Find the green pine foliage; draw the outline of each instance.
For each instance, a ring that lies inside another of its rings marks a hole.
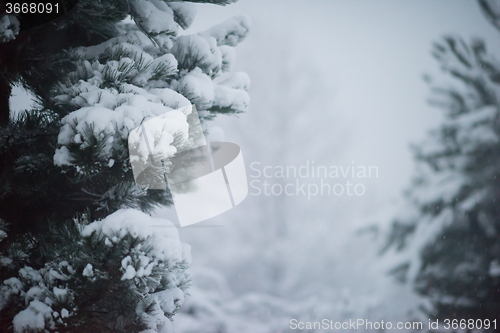
[[[135,182],[130,164],[127,139],[130,131],[149,118],[192,104],[196,105],[203,122],[219,113],[235,113],[245,111],[248,106],[249,78],[243,73],[230,73],[234,57],[234,46],[245,38],[250,26],[247,17],[237,17],[198,34],[180,36],[180,31],[189,27],[194,18],[196,2],[225,5],[236,1],[166,1],[159,0],[95,1],[81,0],[69,14],[27,30],[17,30],[15,17],[0,20],[0,100],[7,100],[13,84],[23,85],[37,100],[37,108],[12,115],[6,103],[0,105],[0,299],[0,332],[172,332],[172,320],[182,304],[189,282],[187,271],[190,261],[189,246],[180,243],[176,229],[170,222],[146,215],[159,206],[172,204],[169,191],[140,188]],[[186,135],[186,127],[173,123],[167,134],[171,136],[170,148],[173,152]]]

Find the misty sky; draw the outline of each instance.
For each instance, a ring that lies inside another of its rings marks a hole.
[[[217,119],[218,125],[223,128],[228,140],[237,142],[248,118],[269,99],[282,100],[288,98],[277,92],[274,96],[260,86],[269,89],[269,77],[278,74],[276,69],[266,61],[255,60],[277,57],[296,59],[295,67],[298,73],[291,73],[291,78],[300,76],[301,65],[305,62],[319,74],[318,82],[321,86],[324,109],[317,122],[329,119],[337,133],[342,133],[339,144],[345,148],[335,161],[339,165],[353,160],[361,164],[378,165],[381,171],[381,181],[374,185],[379,196],[386,198],[398,197],[401,189],[407,185],[412,172],[413,163],[408,145],[422,140],[427,130],[438,124],[441,117],[440,110],[428,106],[429,89],[422,79],[423,74],[428,73],[440,78],[439,68],[430,53],[432,42],[447,34],[457,34],[467,39],[478,36],[486,39],[488,48],[493,51],[500,51],[499,34],[485,19],[475,1],[369,1],[241,0],[235,4],[221,8],[213,5],[199,5],[197,19],[188,32],[200,31],[234,15],[245,14],[252,18],[253,26],[248,39],[237,47],[237,70],[248,72],[252,80],[250,112],[237,118]],[[277,54],[275,44],[287,45],[287,56]],[[336,136],[330,132],[313,134],[326,140]],[[263,97],[261,92],[272,95]]]

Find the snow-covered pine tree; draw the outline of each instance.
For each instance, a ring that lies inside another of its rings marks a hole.
[[[242,112],[247,108],[249,79],[245,73],[229,73],[235,57],[234,48],[247,35],[249,24],[247,17],[236,17],[198,34],[181,35],[181,30],[189,27],[195,16],[195,1],[225,5],[234,0],[186,1],[137,0],[116,1],[112,0],[95,1],[81,0],[71,12],[56,20],[19,32],[15,16],[0,20],[0,67],[4,96],[16,82],[31,91],[38,101],[38,107],[10,117],[0,129],[0,330],[7,332],[47,331],[72,332],[172,332],[171,319],[182,304],[189,279],[186,270],[190,261],[189,246],[180,243],[175,227],[166,220],[151,218],[147,213],[159,205],[169,205],[171,201],[168,191],[142,189],[135,184],[129,160],[127,140],[128,132],[147,119],[184,106],[195,105],[202,119],[209,119],[220,113]],[[165,154],[170,157],[188,136],[187,117],[183,115],[164,131]],[[4,103],[0,113],[8,112]]]
[[[444,111],[444,120],[440,127],[430,133],[426,142],[414,147],[418,168],[412,187],[408,192],[409,203],[404,213],[394,221],[386,248],[393,250],[400,256],[401,263],[392,272],[399,280],[413,283],[417,292],[427,297],[430,305],[427,310],[432,317],[442,319],[497,319],[500,311],[500,205],[500,62],[487,52],[485,42],[476,38],[470,44],[455,36],[450,36],[433,45],[433,54],[453,84],[436,83],[428,77],[433,93],[432,102]],[[495,2],[480,1],[482,8],[491,21],[495,23],[494,13],[500,14]]]

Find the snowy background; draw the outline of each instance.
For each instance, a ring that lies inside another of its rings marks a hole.
[[[368,1],[242,0],[230,6],[198,5],[197,18],[185,34],[204,30],[235,15],[247,14],[253,22],[249,38],[237,47],[236,71],[246,71],[252,80],[250,110],[238,116],[220,116],[208,124],[214,140],[222,139],[239,144],[242,149],[249,177],[255,173],[249,167],[254,161],[263,166],[301,166],[313,160],[316,165],[337,166],[377,166],[379,178],[361,179],[367,193],[361,196],[329,196],[299,197],[251,195],[235,209],[195,226],[178,230],[182,241],[191,244],[193,258],[191,295],[175,322],[178,332],[285,332],[290,319],[315,320],[326,318],[336,320],[367,318],[400,321],[421,317],[416,310],[421,301],[407,286],[397,284],[385,274],[391,267],[391,258],[377,256],[383,241],[381,233],[399,208],[402,191],[408,187],[414,167],[409,143],[421,141],[429,129],[440,124],[441,112],[428,105],[429,89],[422,78],[424,74],[439,76],[439,68],[430,54],[431,43],[446,34],[457,34],[467,39],[476,36],[484,38],[492,53],[500,50],[496,30],[484,19],[477,4],[471,1]],[[21,91],[16,90],[11,102],[15,109],[25,108],[28,101]],[[157,215],[177,222],[174,208],[157,210]],[[290,180],[268,179],[272,183]]]

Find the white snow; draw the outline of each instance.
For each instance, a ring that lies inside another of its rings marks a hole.
[[[180,26],[184,29],[186,29],[190,27],[196,15],[197,9],[196,5],[192,3],[180,2],[169,2],[168,5],[173,11],[178,19],[177,20]]]
[[[94,274],[93,270],[93,266],[89,263],[90,264],[87,264],[82,273],[82,275],[88,277],[92,277]]]
[[[160,46],[171,47],[171,39],[168,35],[176,35],[178,31],[178,26],[174,19],[174,12],[165,2],[157,0],[136,0],[131,1],[132,15],[137,25],[143,30],[155,38],[155,40]]]
[[[15,315],[13,320],[14,332],[19,333],[23,333],[29,330],[42,331],[45,327],[46,321],[51,322],[52,314],[53,310],[47,305],[37,300],[33,300],[35,301],[31,301],[29,307]]]
[[[65,318],[69,317],[69,311],[67,309],[63,308],[61,311],[61,318]]]
[[[130,30],[123,35],[94,46],[76,48],[70,52],[77,60],[77,69],[69,75],[71,81],[61,85],[59,95],[54,98],[59,104],[69,104],[77,110],[63,117],[53,164],[60,166],[74,166],[75,160],[70,151],[70,146],[85,149],[89,148],[94,138],[106,140],[98,158],[102,164],[95,164],[111,167],[114,163],[112,156],[113,151],[127,149],[119,144],[127,139],[130,131],[146,120],[192,103],[196,105],[201,113],[214,105],[224,109],[230,107],[240,111],[247,110],[249,99],[246,91],[250,82],[246,74],[238,73],[220,82],[221,87],[216,87],[212,80],[231,67],[235,57],[233,46],[245,38],[249,27],[249,19],[245,16],[236,17],[202,33],[175,37],[179,28],[174,16],[185,26],[189,25],[195,14],[193,4],[172,2],[167,3],[157,0],[134,0],[131,4],[131,14],[142,32]],[[184,124],[179,128],[173,129],[162,138],[162,146],[169,156],[176,152],[173,146],[168,147],[169,136],[184,131]],[[75,166],[78,172],[86,172],[87,168]],[[173,74],[181,74],[177,80],[171,79]]]
[[[135,268],[130,265],[128,267],[127,265],[125,272],[122,277],[121,279],[123,280],[130,279],[134,278],[136,276],[136,272]]]
[[[17,294],[19,294],[23,289],[23,283],[17,278],[12,277],[3,281],[4,286],[8,286],[12,293]]]
[[[38,296],[40,296],[44,290],[41,287],[37,286],[33,286],[26,292],[25,296],[26,304],[30,301],[33,300],[38,299]]]
[[[11,264],[12,263],[12,259],[5,257],[0,256],[0,266],[7,266]]]
[[[33,269],[32,267],[26,266],[25,267],[20,269],[19,272],[20,277],[25,278],[23,279],[30,280],[37,281],[37,282],[42,280],[42,277],[38,271]]]
[[[53,293],[55,297],[55,300],[59,303],[63,303],[67,302],[69,295],[68,288],[63,288],[53,287]],[[47,301],[44,302],[47,303]]]
[[[166,313],[173,313],[176,308],[183,304],[184,300],[184,293],[181,289],[177,288],[172,288],[159,292],[155,293],[151,296],[155,298],[155,302],[159,303],[161,309]]]
[[[489,270],[489,275],[493,277],[497,277],[500,276],[500,264],[498,260],[495,260],[491,262]]]
[[[140,333],[153,332],[163,332],[174,333],[171,321],[164,314],[172,314],[176,312],[184,302],[184,292],[178,288],[172,288],[155,293],[149,296],[145,301],[138,304],[136,312],[140,315],[143,322],[145,323],[149,330],[143,331]],[[147,306],[153,308],[149,313],[145,312]]]
[[[250,102],[250,98],[247,92],[243,90],[237,89],[233,89],[222,85],[218,85],[215,89],[215,95],[214,106],[217,106],[221,108],[230,108],[241,112],[247,111]]]
[[[12,15],[2,15],[0,18],[0,43],[8,42],[16,38],[16,37],[19,33],[20,29],[20,23],[16,16]]]
[[[103,220],[94,222],[86,226],[82,232],[82,236],[90,236],[94,231],[103,241],[106,237],[110,239],[115,243],[121,240],[127,234],[139,239],[146,240],[151,247],[151,251],[150,255],[159,260],[164,260],[185,261],[189,263],[190,255],[189,248],[183,247],[179,239],[178,231],[172,222],[159,218],[154,218],[140,211],[132,209],[122,209],[108,216]]]
[[[203,110],[207,108],[211,107],[215,97],[214,85],[210,77],[203,73],[201,69],[197,67],[190,72],[179,80],[177,91],[183,95],[188,97],[197,107],[198,110]]]
[[[71,165],[73,160],[69,151],[67,147],[63,146],[59,148],[58,147],[55,151],[54,158],[54,164],[58,166]]]
[[[58,138],[58,143],[62,146],[56,150],[53,162],[57,165],[71,165],[74,160],[67,147],[72,144],[78,144],[81,150],[87,148],[91,140],[90,134],[102,140],[106,138],[105,144],[101,152],[102,158],[110,158],[113,147],[119,139],[127,139],[131,130],[136,127],[145,119],[162,114],[169,114],[165,117],[170,121],[163,124],[165,131],[161,133],[162,143],[159,147],[170,152],[166,155],[171,155],[175,152],[175,148],[169,144],[173,142],[173,133],[187,133],[188,129],[186,118],[182,113],[168,112],[173,109],[163,103],[168,100],[170,105],[186,105],[190,102],[169,88],[159,89],[154,88],[153,92],[158,95],[149,94],[145,92],[141,96],[131,93],[117,94],[117,98],[125,97],[128,102],[121,105],[114,110],[99,105],[80,108],[63,118],[60,132]],[[123,85],[123,91],[130,91],[132,85]],[[114,162],[108,161],[108,166],[112,166]]]
[[[289,298],[276,296],[260,292],[249,292],[242,295],[236,295],[231,291],[225,276],[209,267],[199,267],[192,271],[193,285],[182,309],[176,316],[174,323],[175,332],[190,333],[246,332],[253,333],[286,332],[292,318],[315,321],[319,321],[324,318],[339,321],[354,319],[356,314],[363,313],[363,318],[375,321],[382,304],[372,296],[355,296],[344,290],[336,292],[329,288],[324,288],[321,295],[305,294],[308,296],[297,298]],[[329,332],[332,330],[318,330],[318,332]]]
[[[230,19],[205,31],[199,33],[200,36],[209,36],[214,37],[217,41],[217,45],[226,45],[235,46],[243,40],[245,39],[249,31],[251,23],[249,17],[245,15],[240,15],[242,16],[237,16]]]
[[[247,73],[241,72],[235,72],[228,77],[220,81],[216,81],[219,85],[234,89],[241,89],[247,91],[249,89],[251,82],[250,78]]]
[[[241,72],[237,72],[230,75],[225,75],[213,80],[217,84],[215,87],[215,97],[213,105],[216,107],[225,108],[230,108],[241,112],[247,111],[250,100],[249,94],[247,92],[250,86],[250,77],[245,73]]]
[[[228,72],[231,70],[234,63],[236,59],[236,52],[234,48],[230,46],[226,45],[221,45],[219,48],[222,54],[222,69],[221,67],[222,72]]]
[[[173,109],[176,109],[192,105],[187,98],[172,89],[166,88],[162,89],[154,88],[149,90],[150,93],[153,94],[159,98],[159,101],[165,105]]]
[[[490,144],[495,144],[499,142],[498,134],[496,133],[493,125],[498,113],[495,107],[488,106],[460,116],[450,122],[457,126],[458,131],[457,136],[457,142],[461,150],[466,154],[475,151],[480,146],[484,146]]]
[[[129,148],[130,156],[134,169],[134,174],[136,177],[148,165],[149,161],[150,155],[159,156],[163,159],[167,159],[173,156],[178,151],[173,144],[175,139],[179,140],[183,142],[189,139],[189,127],[186,115],[180,110],[174,110],[152,119],[145,122],[140,126],[130,132],[129,137]]]
[[[192,34],[190,35],[178,36],[171,51],[179,63],[179,67],[190,69],[197,67],[202,68],[207,75],[217,75],[222,66],[222,53],[218,47],[215,38],[208,36],[202,37],[198,35]]]

